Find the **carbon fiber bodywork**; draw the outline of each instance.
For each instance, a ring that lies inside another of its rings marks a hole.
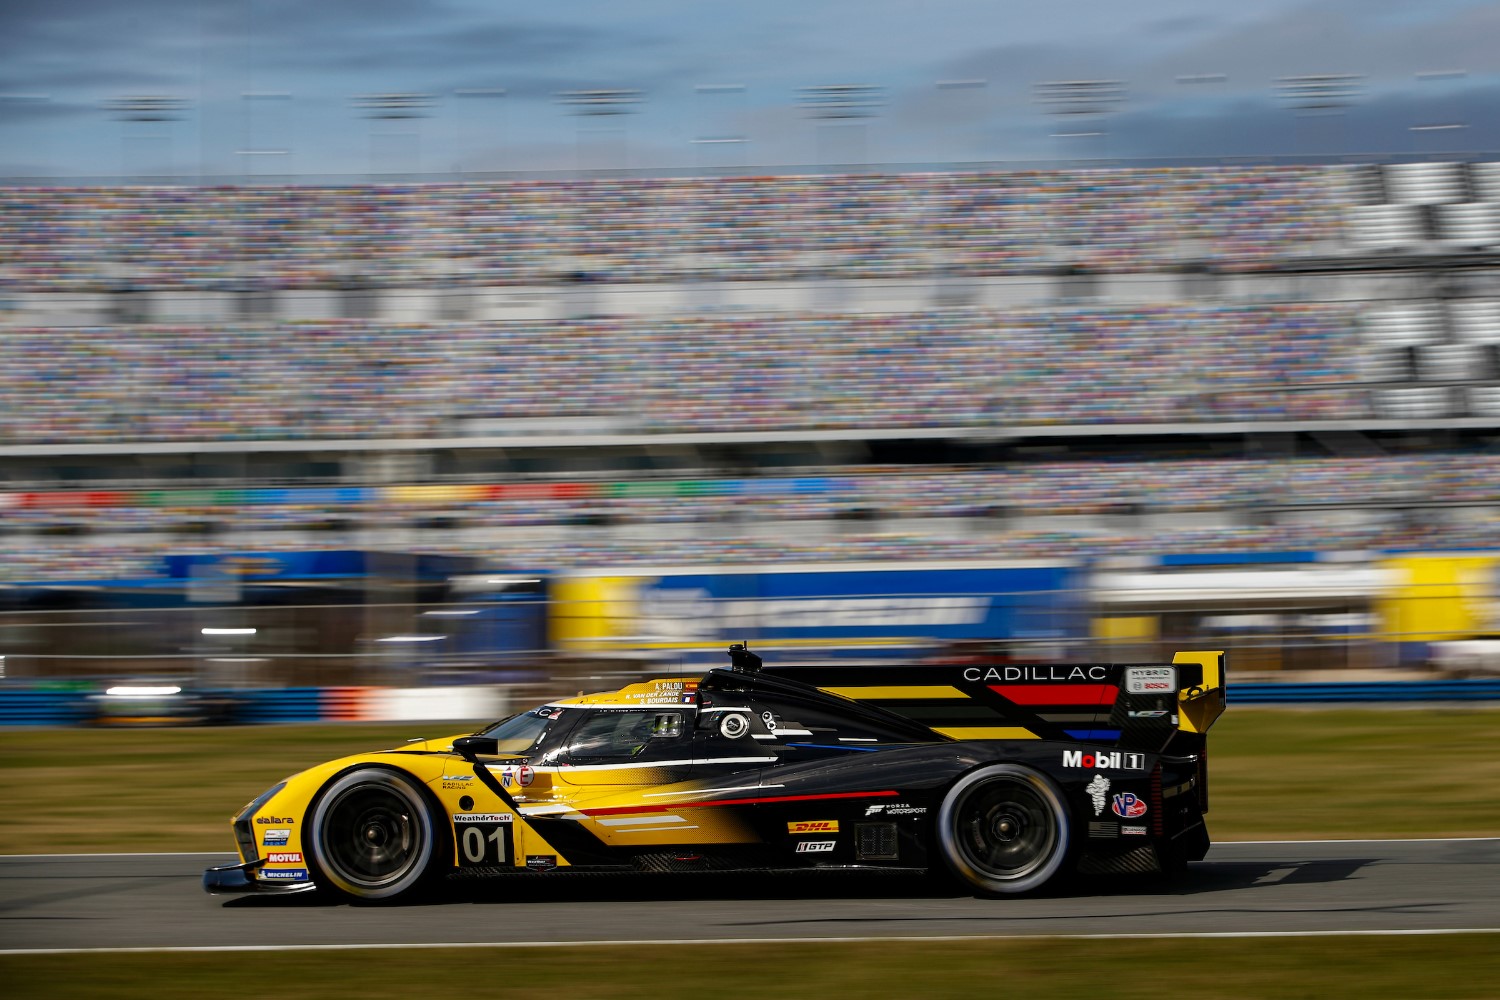
[[[423,875],[403,858],[467,875],[575,870],[683,872],[835,867],[922,869],[946,864],[985,892],[1028,891],[1062,872],[1169,870],[1206,853],[1206,731],[1223,707],[1221,654],[1180,654],[1176,664],[949,666],[711,671],[699,680],[666,679],[544,705],[470,736],[348,758],[294,777],[236,817],[242,857],[263,862],[246,880],[331,882],[348,895],[366,882],[382,888],[383,898],[405,892]],[[361,869],[367,854],[401,875],[386,892],[381,868]],[[350,871],[332,880],[327,873],[342,857]]]

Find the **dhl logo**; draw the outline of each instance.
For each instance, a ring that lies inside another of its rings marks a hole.
[[[788,834],[835,833],[839,832],[839,825],[837,820],[829,821],[797,821],[788,823]]]

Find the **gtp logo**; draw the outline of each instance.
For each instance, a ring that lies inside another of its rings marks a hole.
[[[1114,813],[1123,818],[1137,818],[1147,813],[1147,804],[1132,792],[1123,792],[1113,795],[1111,808]]]

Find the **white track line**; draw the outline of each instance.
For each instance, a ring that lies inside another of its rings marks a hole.
[[[731,945],[761,945],[901,943],[942,943],[1068,940],[1232,939],[1330,937],[1447,936],[1466,934],[1500,934],[1500,928],[1434,928],[1358,930],[1188,932],[1069,934],[1048,933],[1000,935],[783,937],[671,940],[663,939],[517,942],[513,941],[475,942],[316,944],[75,948],[0,949],[0,956],[44,955],[248,952],[398,950],[497,948],[510,950],[532,948],[657,947]]]
[[[1447,838],[1431,837],[1425,838],[1344,839],[1310,840],[1262,840],[1218,841],[1212,842],[1217,846],[1240,845],[1277,845],[1312,844],[1417,843],[1467,842],[1483,842],[1500,840],[1500,837],[1453,837]]]
[[[233,851],[198,851],[196,852],[129,852],[30,854],[10,854],[0,855],[0,860],[15,859],[110,858],[123,857],[134,858],[157,857],[228,857],[239,856]]]

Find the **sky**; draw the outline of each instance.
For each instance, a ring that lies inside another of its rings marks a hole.
[[[0,177],[260,177],[619,169],[686,170],[880,163],[930,164],[1117,158],[1432,155],[1500,148],[1500,3],[1455,0],[1081,0],[1047,3],[982,0],[762,0],[737,4],[708,0],[559,0],[547,6],[500,0],[0,0]],[[1316,114],[1292,108],[1275,81],[1308,74],[1353,74],[1348,107]],[[1061,115],[1039,99],[1036,84],[1064,80],[1116,81],[1120,97],[1097,114]],[[858,118],[817,117],[803,87],[865,86]],[[582,90],[637,91],[623,115],[583,115],[561,93]],[[123,97],[170,97],[181,105],[168,121],[129,121],[111,106]],[[370,118],[360,95],[423,94],[418,118]]]

